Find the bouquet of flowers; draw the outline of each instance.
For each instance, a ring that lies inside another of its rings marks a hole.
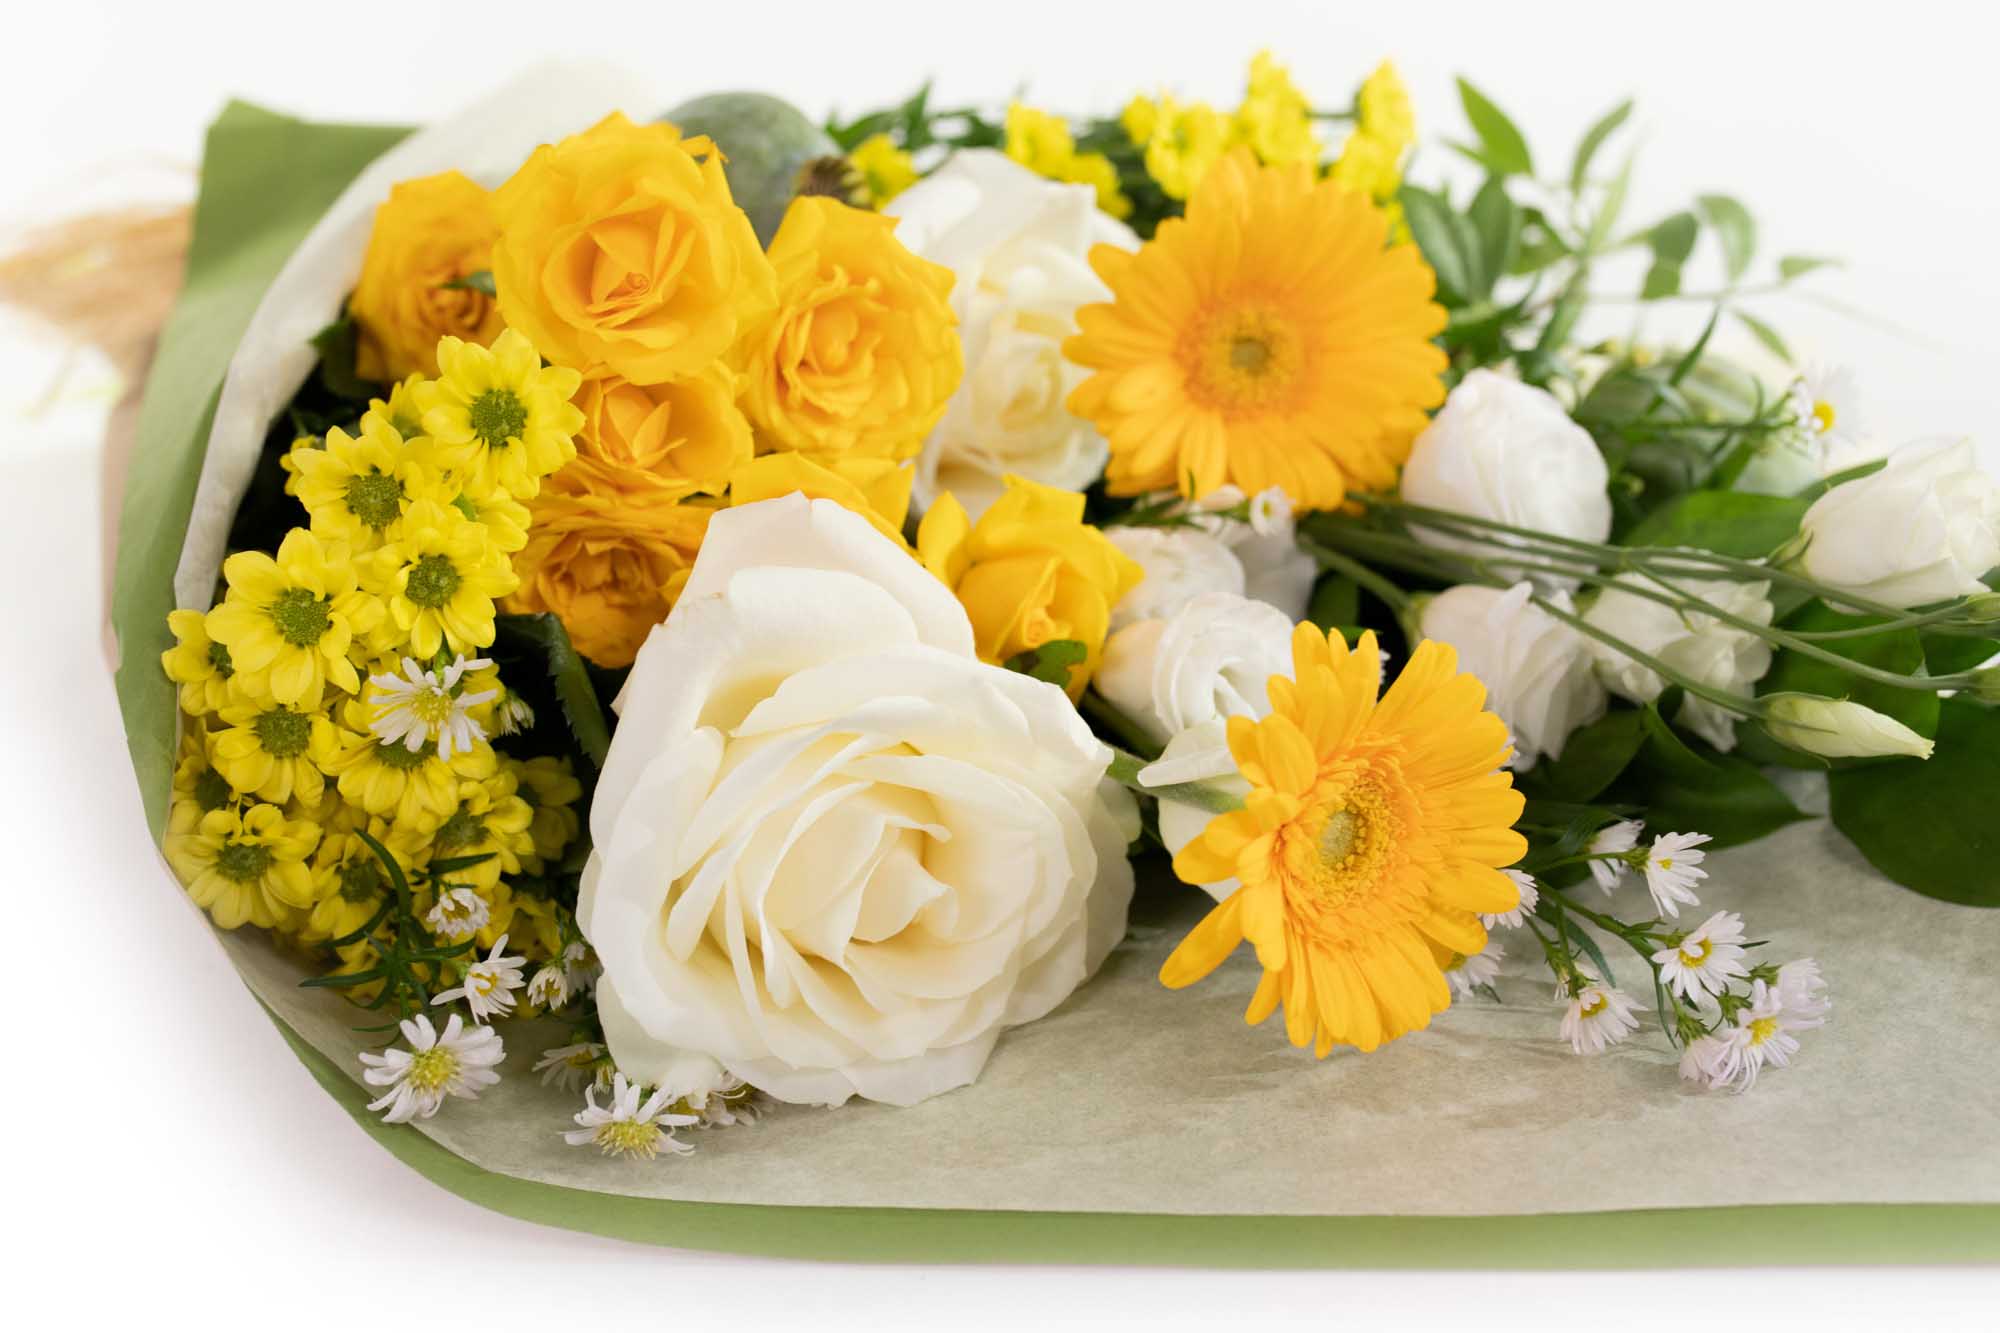
[[[1555,174],[1492,100],[1461,81],[1470,189],[1421,169],[1411,98],[1387,63],[1332,111],[1262,55],[1233,110],[1148,92],[1111,117],[908,101],[819,123],[765,95],[709,95],[670,109],[562,89],[408,139],[343,193],[265,293],[195,438],[200,482],[128,499],[127,535],[164,513],[178,609],[124,632],[132,690],[176,690],[171,790],[150,791],[173,872],[222,930],[251,933],[362,1040],[348,1068],[388,1123],[473,1116],[506,1074],[576,1098],[562,1117],[509,1129],[637,1160],[690,1152],[782,1104],[920,1103],[976,1081],[1010,1030],[1046,1017],[1152,931],[1127,928],[1135,896],[1202,905],[1145,965],[1170,991],[1198,986],[1247,942],[1255,967],[1242,1042],[1334,1051],[1378,1052],[1459,1007],[1494,1004],[1504,960],[1546,969],[1546,1038],[1588,1055],[1647,1040],[1672,1053],[1689,1088],[1744,1090],[1794,1060],[1831,1009],[1818,963],[1771,947],[1708,882],[1704,856],[1806,818],[1794,769],[1824,771],[1833,823],[1884,876],[1933,899],[2000,905],[1986,809],[1999,786],[2000,485],[1966,440],[1879,447],[1846,370],[1790,370],[1786,343],[1753,304],[1825,262],[1784,256],[1764,279],[1750,211],[1718,193],[1660,219],[1628,218],[1627,102],[1594,124]],[[1708,312],[1691,340],[1584,337],[1594,312],[1681,302]],[[142,779],[173,718],[133,728]],[[1638,291],[1606,291],[1621,255],[1644,257]],[[1726,281],[1686,290],[1683,270],[1712,252]]]

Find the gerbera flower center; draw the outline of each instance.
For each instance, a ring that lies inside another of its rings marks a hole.
[[[441,1092],[456,1078],[460,1070],[460,1059],[448,1046],[436,1045],[427,1050],[415,1053],[412,1057],[406,1077],[407,1083],[419,1091],[429,1093]]]
[[[370,472],[351,477],[346,484],[344,499],[347,507],[364,525],[379,530],[387,527],[400,516],[404,494],[403,483],[394,476],[377,472]]]
[[[1381,885],[1400,822],[1387,795],[1377,780],[1365,777],[1303,819],[1299,833],[1312,854],[1301,858],[1301,879],[1310,897],[1323,909],[1339,909],[1360,896],[1372,897]]]
[[[263,712],[256,718],[253,728],[261,748],[272,757],[284,759],[297,757],[306,750],[310,738],[311,720],[307,715],[288,708],[279,707]]]
[[[1227,413],[1279,406],[1288,400],[1299,379],[1304,355],[1301,341],[1289,322],[1270,310],[1254,304],[1221,310],[1197,326],[1181,351],[1191,396],[1208,407]]]
[[[271,864],[271,852],[261,844],[232,840],[223,843],[215,858],[215,869],[226,878],[242,883],[256,882],[262,878]]]
[[[406,581],[405,594],[409,601],[420,607],[435,609],[443,606],[449,602],[461,584],[462,577],[449,557],[441,554],[430,554],[421,557],[411,569]]]
[[[287,644],[297,647],[310,647],[317,644],[330,627],[330,601],[315,596],[309,589],[294,586],[283,589],[268,609],[272,621]]]
[[[515,392],[507,388],[493,388],[484,391],[469,404],[468,421],[473,434],[490,448],[501,448],[521,436],[527,421],[527,409]]]

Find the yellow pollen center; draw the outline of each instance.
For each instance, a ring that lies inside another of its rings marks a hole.
[[[651,1158],[656,1154],[659,1132],[655,1126],[634,1121],[612,1121],[597,1128],[594,1141],[606,1154],[626,1154]]]
[[[483,997],[490,995],[498,988],[498,980],[495,975],[485,972],[474,972],[468,976],[468,986]]]
[[[412,696],[409,706],[412,712],[419,720],[432,725],[442,724],[449,719],[453,709],[453,699],[444,689],[429,688]]]
[[[1608,1007],[1608,996],[1601,993],[1581,1008],[1580,1016],[1586,1018],[1594,1017]]]
[[[1775,1035],[1778,1029],[1777,1019],[1768,1017],[1754,1020],[1749,1024],[1750,1042],[1752,1046],[1760,1045]]]
[[[1705,962],[1712,952],[1712,943],[1708,940],[1703,940],[1685,943],[1680,947],[1680,958],[1683,964],[1689,966],[1698,966]]]
[[[1818,400],[1813,405],[1811,417],[1818,432],[1824,433],[1832,429],[1836,415],[1833,406],[1824,400]]]
[[[458,1074],[460,1066],[458,1055],[447,1047],[433,1045],[431,1049],[417,1053],[413,1056],[406,1080],[412,1087],[424,1092],[435,1092],[444,1089]]]

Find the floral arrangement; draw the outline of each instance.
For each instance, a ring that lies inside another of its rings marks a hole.
[[[1826,769],[1834,824],[1892,880],[1951,901],[2000,901],[1976,844],[1935,834],[1997,790],[2000,485],[1963,440],[1879,448],[1846,371],[1761,369],[1723,356],[1715,335],[1733,324],[1772,366],[1790,361],[1780,335],[1745,304],[1824,262],[1788,256],[1759,284],[1754,220],[1723,194],[1636,228],[1623,215],[1633,158],[1607,170],[1629,103],[1593,124],[1556,180],[1492,101],[1461,83],[1476,191],[1417,184],[1411,99],[1387,64],[1329,113],[1265,55],[1233,111],[1148,93],[1111,118],[909,101],[821,126],[765,96],[707,96],[648,121],[619,114],[534,152],[492,190],[457,171],[400,182],[381,203],[342,317],[314,339],[316,368],[277,420],[234,524],[213,605],[169,617],[182,724],[165,856],[219,928],[265,931],[382,1039],[362,1060],[386,1120],[423,1119],[498,1082],[514,1023],[564,1024],[532,1071],[583,1096],[567,1141],[637,1158],[691,1150],[680,1130],[751,1120],[760,1101],[914,1103],[976,1080],[1002,1033],[1060,1006],[1122,941],[1134,885],[1213,900],[1159,972],[1166,987],[1194,986],[1247,941],[1262,972],[1245,1016],[1318,1055],[1373,1051],[1489,994],[1505,956],[1547,966],[1551,1035],[1587,1056],[1659,1027],[1691,1085],[1742,1090],[1793,1059],[1830,1010],[1818,964],[1767,952],[1736,910],[1713,907],[1704,855],[1805,817],[1775,769]],[[1707,325],[1687,344],[1580,338],[1585,313],[1616,301],[1704,303]],[[1706,244],[1727,273],[1717,292],[1683,290],[1683,270]],[[1636,295],[1598,290],[1620,251],[1646,257]]]

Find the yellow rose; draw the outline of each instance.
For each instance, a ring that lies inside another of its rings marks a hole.
[[[746,322],[770,309],[776,281],[747,218],[731,197],[719,154],[707,139],[685,139],[667,124],[635,125],[616,112],[589,130],[538,150],[492,197],[499,228],[492,264],[501,313],[553,362],[578,369],[601,364],[636,384],[653,385],[698,373],[728,347]]]
[[[867,519],[879,532],[907,548],[902,532],[910,501],[915,468],[886,459],[842,459],[823,465],[795,453],[765,455],[738,469],[731,479],[729,500],[732,507],[799,492],[809,499],[829,499]]]
[[[913,254],[893,237],[894,220],[823,197],[794,199],[771,245],[770,258],[778,273],[779,301],[774,311],[747,330],[735,356],[742,373],[742,404],[756,431],[760,450],[800,450],[823,461],[840,457],[911,458],[942,414],[963,373],[962,355],[949,300],[953,272]]]
[[[437,376],[436,343],[447,334],[481,345],[491,344],[505,326],[493,300],[481,291],[447,285],[490,267],[497,230],[487,190],[456,171],[398,183],[377,210],[360,277],[348,307],[358,327],[355,372],[365,379],[397,382],[412,373]]]
[[[1143,569],[1083,519],[1085,496],[1009,476],[1006,491],[975,524],[948,491],[923,515],[916,548],[927,568],[954,590],[972,622],[979,657],[996,665],[1051,641],[1074,640],[1083,643],[1087,659],[1071,671],[1067,689],[1073,701],[1081,695],[1099,665],[1113,605],[1140,582]]]
[[[578,652],[606,668],[629,665],[652,628],[665,619],[688,576],[713,508],[680,501],[674,490],[646,475],[580,457],[548,480],[530,507],[532,518],[528,542],[513,562],[522,586],[504,602],[505,610],[528,613],[552,611],[562,622]]]
[[[726,488],[731,473],[753,456],[748,423],[735,405],[735,382],[725,366],[718,363],[688,378],[650,386],[636,384],[605,365],[586,370],[572,402],[584,415],[584,424],[576,439],[579,455],[611,466],[646,472],[679,494],[718,494]]]

